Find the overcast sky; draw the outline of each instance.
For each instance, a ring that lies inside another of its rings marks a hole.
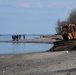
[[[55,28],[58,20],[60,19],[62,22],[62,20],[66,20],[68,17],[70,12],[76,8],[76,0],[0,0],[0,34],[22,34],[20,33],[25,34],[54,34],[56,33]]]

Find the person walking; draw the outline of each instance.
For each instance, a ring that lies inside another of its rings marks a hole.
[[[19,35],[19,41],[21,39],[21,35]]]
[[[16,35],[16,38],[18,42],[18,35]]]
[[[25,39],[25,35],[23,35],[23,39]]]

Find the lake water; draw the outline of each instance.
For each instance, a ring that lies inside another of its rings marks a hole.
[[[46,51],[50,49],[53,45],[52,44],[48,44],[34,43],[10,43],[0,42],[0,54],[16,54],[25,53],[38,52]],[[4,36],[0,36],[0,41],[8,40],[12,40],[12,37],[11,39],[12,35],[2,35]],[[31,39],[38,38],[42,35],[25,35],[26,37],[26,39]],[[24,37],[20,38],[23,39],[23,38]]]

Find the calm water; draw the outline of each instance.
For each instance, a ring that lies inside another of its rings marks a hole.
[[[0,46],[0,54],[14,54],[27,53],[36,52],[40,52],[45,51],[49,49],[54,45],[50,44],[46,44],[34,43],[2,43],[1,41]],[[11,35],[3,35],[5,36],[0,36],[0,41],[5,40],[12,40]],[[26,39],[30,39],[39,38],[41,36],[37,35],[25,35],[26,37]],[[23,38],[24,37],[20,38],[23,39]]]

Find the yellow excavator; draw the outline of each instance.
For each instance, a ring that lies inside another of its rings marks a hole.
[[[69,24],[67,25],[61,25],[61,34],[63,38],[63,40],[74,39],[76,39],[76,25],[74,24]]]

